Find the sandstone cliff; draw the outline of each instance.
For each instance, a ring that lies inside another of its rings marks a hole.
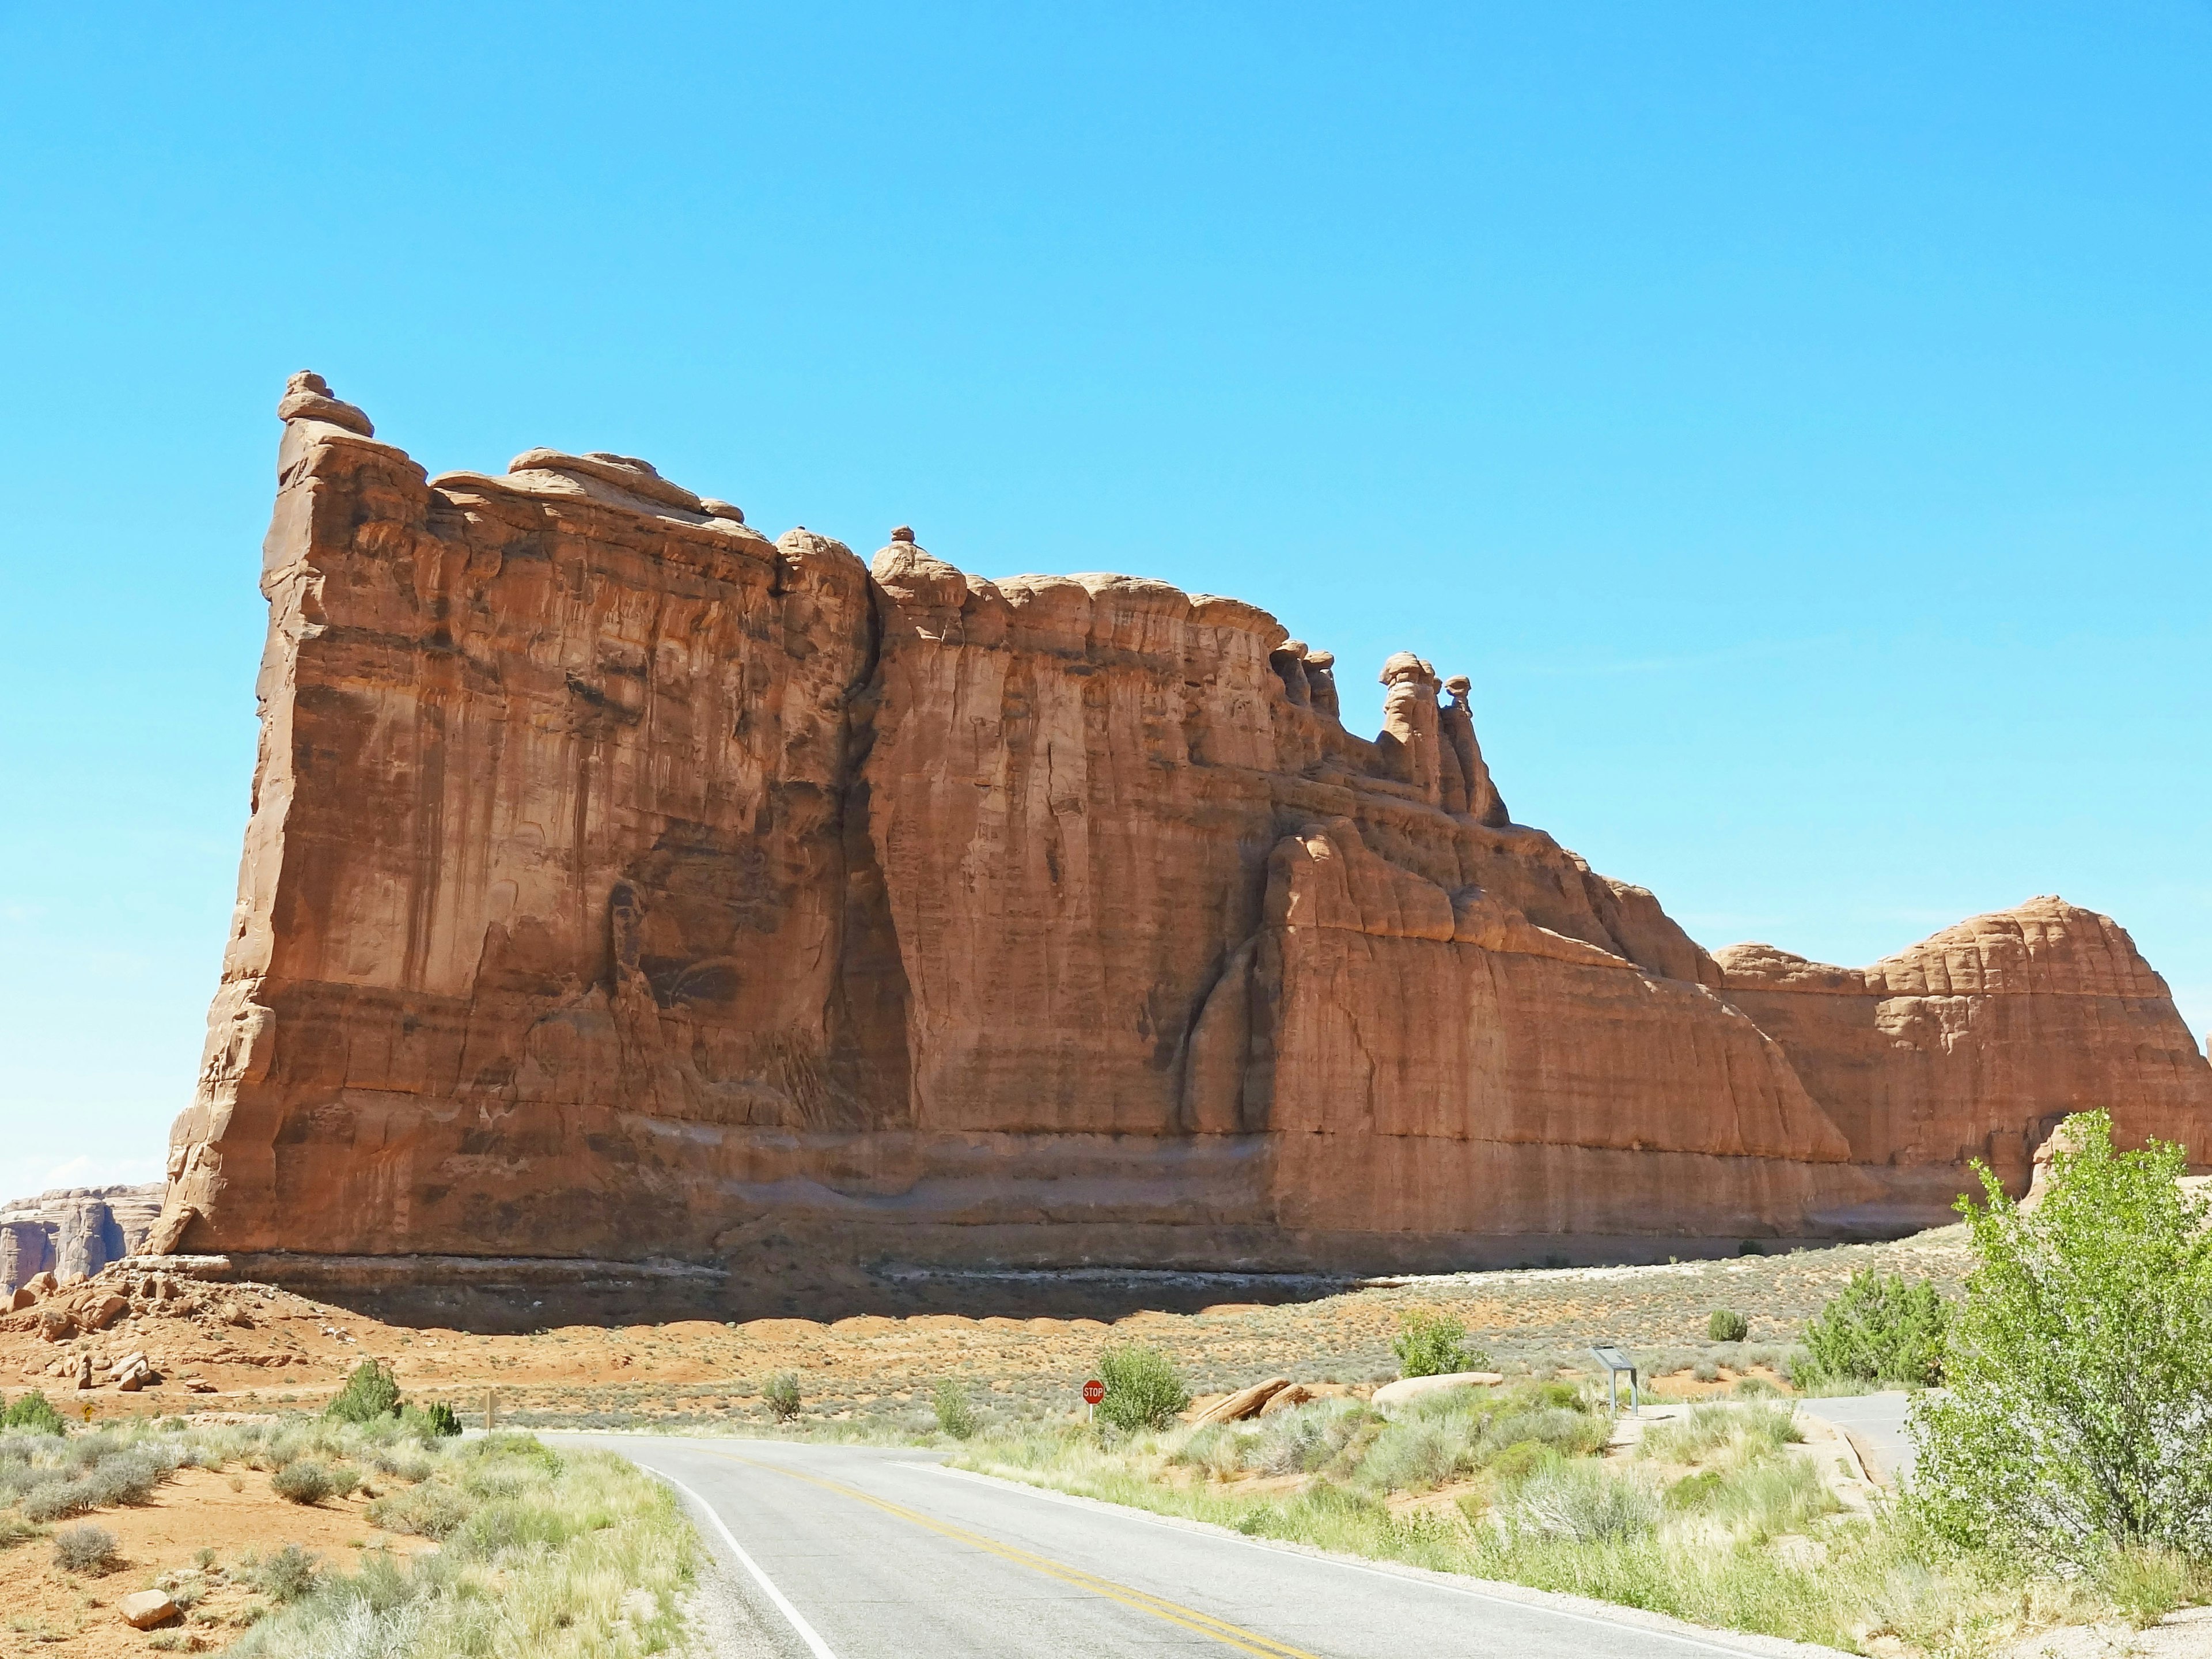
[[[56,1189],[0,1206],[0,1296],[6,1296],[40,1273],[52,1273],[61,1282],[88,1278],[138,1248],[161,1211],[164,1183],[154,1183]]]
[[[773,541],[630,457],[529,452],[505,474],[431,477],[311,375],[290,388],[262,583],[272,618],[260,684],[262,738],[237,908],[197,1100],[175,1128],[163,1244],[234,1251],[728,1260],[739,1277],[776,1249],[957,1263],[1078,1261],[1359,1268],[1465,1264],[1527,1253],[1530,1234],[1621,1252],[1829,1231],[1955,1189],[1966,1153],[2012,1153],[2068,1102],[2201,1143],[2212,1120],[2212,1075],[2119,929],[2084,912],[2018,912],[2019,949],[1936,941],[1808,994],[1775,952],[1707,956],[1644,890],[1601,877],[1541,831],[1512,823],[1476,741],[1466,684],[1404,653],[1385,664],[1385,729],[1370,742],[1340,724],[1334,664],[1255,606],[1126,575],[974,577],[897,534],[872,562],[801,529]]]

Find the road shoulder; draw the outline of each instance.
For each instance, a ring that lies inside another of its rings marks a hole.
[[[1537,1608],[1599,1626],[1643,1631],[1683,1642],[1686,1651],[1701,1647],[1710,1652],[1759,1656],[1763,1659],[1848,1659],[1838,1650],[1741,1632],[1716,1630],[1663,1614],[1580,1596],[1498,1581],[1481,1580],[1395,1562],[1370,1559],[1282,1540],[1253,1538],[1215,1523],[1166,1515],[981,1473],[915,1459],[915,1466],[945,1478],[979,1483],[1041,1501],[1061,1504],[1211,1538],[1248,1548],[1309,1557],[1344,1569],[1423,1583],[1477,1601],[1502,1602]]]

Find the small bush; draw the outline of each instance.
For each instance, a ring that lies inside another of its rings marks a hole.
[[[319,1461],[303,1457],[288,1463],[271,1477],[272,1490],[289,1501],[303,1505],[314,1505],[333,1495],[338,1489],[338,1482],[332,1471]]]
[[[1811,1379],[1886,1381],[1926,1386],[1941,1380],[1948,1314],[1931,1282],[1911,1285],[1899,1274],[1885,1276],[1870,1268],[1856,1271],[1844,1291],[1829,1302],[1804,1331]]]
[[[1264,1418],[1255,1464],[1266,1474],[1274,1475],[1315,1472],[1333,1461],[1360,1423],[1376,1415],[1358,1403],[1340,1400],[1324,1400]]]
[[[366,1358],[352,1370],[342,1389],[325,1409],[325,1417],[364,1425],[378,1419],[397,1415],[400,1409],[400,1390],[392,1369],[381,1360]]]
[[[1592,1455],[1611,1437],[1611,1426],[1608,1420],[1577,1409],[1557,1406],[1543,1406],[1534,1409],[1499,1415],[1486,1426],[1484,1437],[1489,1444],[1502,1449],[1522,1443],[1534,1443],[1569,1458]]]
[[[118,1550],[118,1541],[112,1533],[97,1525],[86,1523],[64,1528],[55,1534],[53,1541],[53,1561],[58,1567],[73,1572],[104,1571],[114,1563]]]
[[[1728,1308],[1712,1310],[1708,1322],[1708,1334],[1711,1340],[1718,1342],[1741,1342],[1748,1336],[1748,1319],[1741,1312]]]
[[[1563,1461],[1557,1449],[1536,1440],[1522,1440],[1504,1445],[1487,1462],[1485,1472],[1498,1488],[1513,1490],[1541,1470],[1550,1468]]]
[[[474,1506],[465,1494],[442,1481],[427,1481],[406,1491],[381,1497],[370,1504],[366,1515],[373,1525],[387,1531],[410,1534],[441,1540],[448,1537],[467,1520]]]
[[[790,1422],[800,1413],[803,1403],[799,1382],[796,1373],[787,1370],[771,1376],[763,1389],[763,1400],[778,1422]]]
[[[938,1425],[942,1431],[953,1439],[964,1441],[971,1437],[980,1426],[980,1419],[965,1390],[954,1379],[945,1378],[939,1382],[934,1392],[933,1404]]]
[[[1536,1473],[1520,1486],[1506,1510],[1507,1524],[1543,1535],[1584,1543],[1630,1540],[1649,1535],[1656,1526],[1663,1505],[1653,1483],[1633,1474],[1614,1474],[1595,1462],[1563,1462]]]
[[[0,1427],[28,1429],[42,1434],[60,1435],[64,1432],[64,1421],[60,1413],[41,1390],[33,1389],[25,1393],[9,1404],[4,1413],[0,1414]]]
[[[1444,1375],[1487,1369],[1490,1363],[1486,1354],[1466,1346],[1467,1328],[1463,1322],[1449,1315],[1431,1310],[1416,1310],[1401,1316],[1399,1333],[1392,1339],[1392,1347],[1399,1360],[1401,1377]]]
[[[289,1543],[265,1561],[247,1565],[246,1577],[256,1590],[283,1604],[302,1599],[316,1586],[319,1557],[301,1549],[296,1544]]]
[[[453,1408],[445,1401],[434,1401],[424,1407],[409,1404],[401,1407],[400,1422],[403,1429],[426,1442],[443,1437],[458,1437],[462,1431],[462,1426]]]
[[[1455,1434],[1448,1425],[1432,1421],[1410,1420],[1392,1424],[1376,1440],[1360,1463],[1358,1478],[1360,1483],[1381,1492],[1414,1490],[1434,1486],[1449,1479],[1470,1456],[1470,1447],[1464,1435]]]
[[[1711,1383],[1719,1381],[1720,1367],[1711,1361],[1701,1361],[1692,1369],[1692,1376],[1696,1381],[1705,1383]]]
[[[1190,1392],[1170,1358],[1161,1351],[1134,1342],[1107,1346],[1101,1354],[1098,1374],[1107,1392],[1097,1409],[1099,1419],[1126,1431],[1164,1428],[1190,1404]]]

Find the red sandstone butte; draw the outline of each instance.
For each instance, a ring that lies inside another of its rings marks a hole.
[[[2109,1106],[2122,1133],[2207,1142],[2212,1077],[2159,979],[2110,920],[2047,899],[1961,925],[1869,969],[1827,969],[1760,945],[1708,955],[1642,890],[1598,875],[1543,831],[1511,822],[1476,742],[1466,684],[1405,653],[1385,664],[1386,729],[1370,742],[1340,724],[1334,665],[1253,605],[1116,574],[977,578],[898,536],[872,562],[803,528],[772,540],[631,457],[530,451],[503,476],[425,472],[313,376],[290,386],[262,585],[270,607],[253,799],[236,910],[197,1098],[173,1131],[165,1243],[243,1256],[509,1257],[726,1264],[733,1284],[792,1260],[1371,1270],[1468,1266],[1562,1249],[1650,1255],[1758,1237],[1897,1231],[1941,1219],[1978,1156],[2024,1184],[2033,1148],[2067,1110]]]

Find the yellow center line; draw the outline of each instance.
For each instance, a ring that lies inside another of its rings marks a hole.
[[[913,1524],[1160,1619],[1261,1659],[1321,1659],[1316,1656],[1203,1613],[945,1522],[843,1484],[778,1465],[719,1452],[711,1455],[808,1483],[865,1504]]]

